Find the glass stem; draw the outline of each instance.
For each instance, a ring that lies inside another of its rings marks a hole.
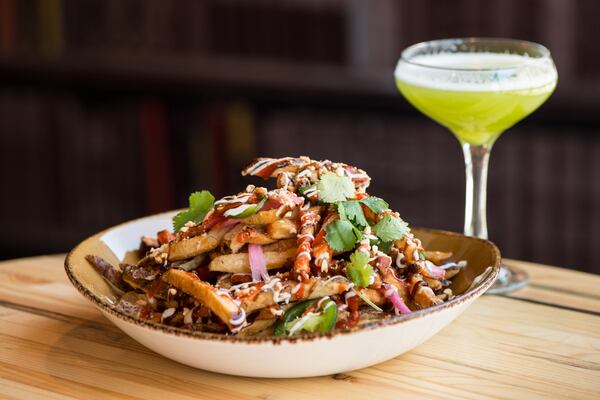
[[[488,236],[486,214],[487,179],[489,155],[490,155],[491,145],[478,145],[462,144],[465,161],[466,177],[465,219],[464,231],[465,235],[487,239]]]

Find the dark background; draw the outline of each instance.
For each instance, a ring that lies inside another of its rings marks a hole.
[[[68,250],[84,237],[116,223],[158,211],[185,206],[189,191],[206,188],[218,196],[241,190],[247,182],[238,175],[241,167],[254,156],[306,155],[357,164],[374,178],[370,193],[386,198],[410,224],[462,231],[464,199],[464,174],[461,148],[451,134],[414,110],[395,90],[392,71],[402,49],[412,43],[437,38],[469,36],[511,37],[536,41],[550,47],[559,71],[559,85],[554,95],[539,111],[513,128],[496,143],[491,159],[488,209],[490,234],[505,256],[600,273],[600,59],[597,33],[600,2],[593,0],[447,0],[441,1],[243,0],[179,1],[141,0],[0,0],[0,259]]]

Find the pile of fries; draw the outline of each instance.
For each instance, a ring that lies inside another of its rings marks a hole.
[[[392,211],[384,200],[367,194],[370,178],[363,170],[341,163],[312,160],[306,157],[258,158],[245,167],[241,174],[276,180],[276,190],[249,185],[244,192],[215,201],[208,191],[191,194],[189,209],[173,217],[173,230],[158,231],[156,238],[142,237],[139,251],[141,259],[135,264],[111,265],[99,257],[89,254],[86,259],[121,295],[114,308],[129,315],[158,323],[200,331],[242,336],[297,335],[351,328],[443,303],[453,297],[449,280],[465,267],[465,262],[453,260],[451,253],[425,251],[398,213]]]

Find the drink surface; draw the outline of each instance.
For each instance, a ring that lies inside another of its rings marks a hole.
[[[491,144],[505,130],[537,109],[550,95],[556,86],[557,76],[555,68],[550,60],[542,60],[514,54],[476,53],[440,53],[433,55],[415,56],[409,64],[401,60],[395,72],[396,83],[400,91],[415,107],[428,116],[451,130],[461,142],[473,144]]]

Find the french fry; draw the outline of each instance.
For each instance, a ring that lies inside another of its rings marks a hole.
[[[440,265],[447,261],[453,256],[452,252],[430,251],[424,251],[425,259],[430,261],[436,265]]]
[[[295,249],[297,244],[295,238],[291,239],[289,239],[279,240],[271,244],[263,246],[263,250],[265,252],[279,252],[287,250],[293,248]]]
[[[203,264],[207,260],[208,256],[205,252],[191,259],[183,261],[178,261],[174,262],[171,266],[175,268],[181,269],[187,271],[191,271],[197,268]]]
[[[271,209],[273,210],[261,211],[257,212],[257,213],[245,218],[240,221],[248,225],[267,225],[279,220],[276,209]]]
[[[289,302],[317,298],[338,294],[347,290],[350,286],[350,281],[341,276],[339,278],[326,280],[318,280],[311,278],[300,283],[294,280],[282,282],[282,287],[278,294],[278,298],[282,298],[282,294],[286,293],[290,294]],[[264,291],[251,291],[249,296],[241,296],[241,307],[249,314],[254,311],[270,306],[277,303],[274,297],[274,292],[270,290]],[[297,285],[301,285],[298,289]]]
[[[85,258],[99,274],[103,276],[106,280],[121,291],[125,291],[127,288],[127,286],[123,280],[122,276],[123,272],[120,266],[114,266],[106,261],[100,257],[92,255],[87,255]]]
[[[242,176],[251,175],[260,176],[264,178],[264,179],[276,177],[282,173],[297,173],[299,169],[303,167],[311,161],[311,160],[305,157],[294,158],[290,157],[285,157],[277,159],[271,158],[260,157],[254,159],[247,165],[246,165],[242,171]],[[268,176],[260,173],[263,169],[271,167],[271,166],[275,166]]]
[[[250,272],[250,265],[248,253],[238,253],[236,254],[232,254],[219,256],[213,259],[209,265],[209,270],[213,271],[237,273]],[[281,252],[269,251],[264,253],[265,260],[267,269],[276,269],[281,267],[285,264],[293,259],[296,250],[292,248]]]
[[[367,297],[370,301],[377,305],[384,305],[387,301],[385,295],[381,292],[375,289],[367,288],[363,288],[362,290],[361,288],[361,293]]]
[[[242,231],[242,229],[247,225],[239,223],[241,224],[238,224],[226,233],[223,238],[225,241],[229,242],[234,239],[236,235]]]
[[[219,244],[225,235],[232,227],[225,227],[223,228],[217,228],[204,233],[198,236],[187,238],[172,242],[169,245],[168,261],[174,261],[191,258],[204,253],[214,250]]]
[[[200,280],[195,274],[176,269],[171,269],[163,274],[162,279],[169,284],[195,298],[206,306],[226,324],[230,329],[234,327],[230,321],[237,319],[242,311],[239,306],[235,303],[231,297],[217,293],[216,289],[208,283]]]
[[[261,227],[246,225],[244,225],[242,229],[232,238],[230,243],[230,247],[233,253],[236,253],[247,243],[264,245],[273,243],[277,240],[266,235]]]
[[[288,219],[280,219],[266,226],[266,231],[267,235],[274,239],[286,239],[295,237],[297,233],[297,228],[296,223]]]
[[[275,325],[277,319],[272,319],[270,320],[256,320],[251,324],[241,329],[237,335],[239,337],[243,337],[254,336],[260,332]]]
[[[276,315],[273,314],[269,308],[262,308],[257,314],[254,319],[254,322],[247,326],[241,329],[237,336],[253,336],[262,331],[272,326],[276,323],[277,319]],[[281,309],[281,313],[285,310]]]
[[[418,284],[423,281],[423,277],[419,274],[413,274],[408,280],[408,289],[413,295],[414,300],[420,307],[425,308],[435,305],[439,304],[443,301],[436,297],[433,291],[430,287]]]

